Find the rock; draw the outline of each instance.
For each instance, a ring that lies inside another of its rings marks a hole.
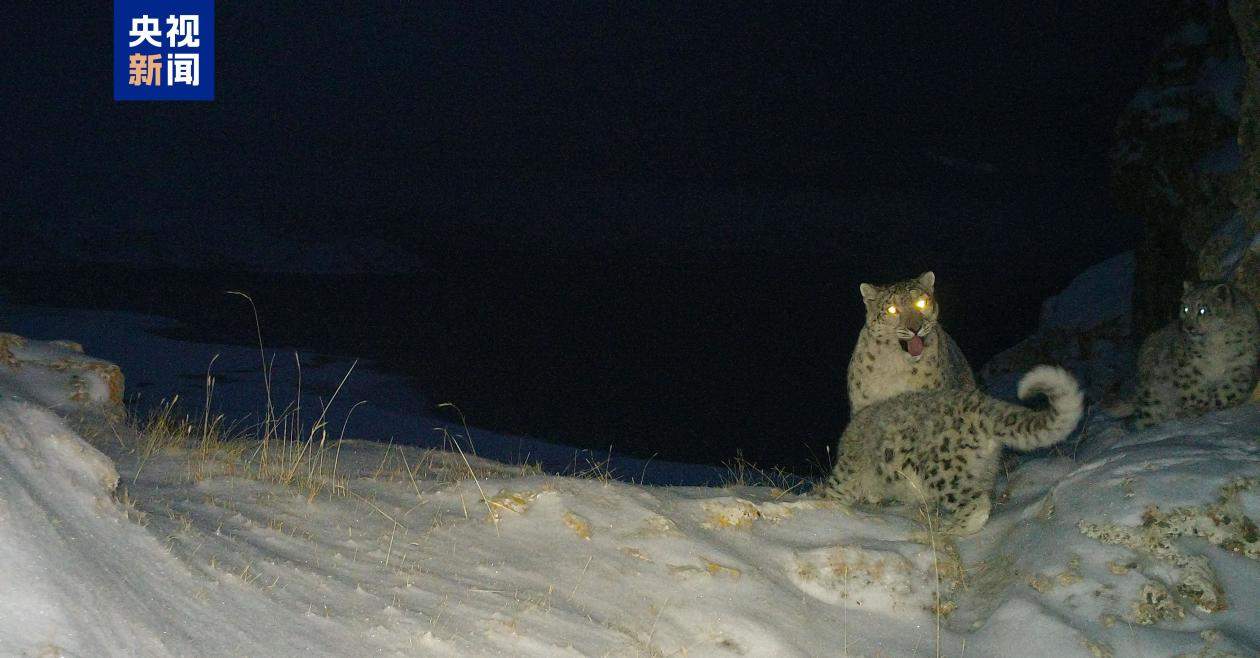
[[[0,376],[5,368],[18,371],[35,370],[46,371],[47,375],[35,378],[45,383],[38,388],[32,388],[24,392],[24,396],[39,400],[50,408],[61,409],[67,405],[91,408],[109,415],[122,414],[126,379],[118,365],[83,354],[83,347],[76,342],[60,340],[48,342],[31,340],[14,334],[0,333]]]
[[[0,333],[0,363],[12,369],[17,369],[21,366],[13,352],[14,349],[19,349],[25,346],[27,340],[20,336],[9,333]]]
[[[1074,279],[1064,291],[1043,303],[1039,326],[1035,334],[997,355],[980,369],[980,380],[985,388],[1000,396],[1013,397],[1018,377],[1040,363],[1060,365],[1072,371],[1092,400],[1116,398],[1129,379],[1125,374],[1132,371],[1135,345],[1130,329],[1131,324],[1135,254],[1128,252],[1093,266]]]
[[[1209,245],[1221,228],[1232,220],[1239,206],[1236,202],[1239,166],[1254,157],[1254,144],[1246,145],[1240,138],[1240,118],[1248,111],[1255,117],[1256,102],[1240,98],[1247,63],[1240,49],[1231,10],[1222,3],[1184,2],[1179,9],[1179,22],[1155,56],[1147,84],[1138,92],[1117,124],[1117,144],[1112,153],[1113,183],[1120,209],[1143,219],[1146,234],[1135,253],[1135,284],[1133,296],[1133,329],[1140,338],[1173,319],[1183,280],[1195,278],[1201,268],[1201,250],[1222,251],[1220,244]],[[1255,1],[1242,3],[1254,9]]]
[[[1229,278],[1238,287],[1248,294],[1260,309],[1260,0],[1232,0],[1229,4],[1229,12],[1234,21],[1241,54],[1246,63],[1245,84],[1240,103],[1240,116],[1236,141],[1241,153],[1241,162],[1233,185],[1231,198],[1242,224],[1242,233],[1234,243],[1242,248],[1242,253]]]
[[[67,340],[52,340],[50,344],[82,354],[84,350],[83,346],[78,342]]]

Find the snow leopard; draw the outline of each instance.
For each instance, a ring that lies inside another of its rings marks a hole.
[[[1254,304],[1240,291],[1229,283],[1213,282],[1197,284],[1184,282],[1179,318],[1148,336],[1139,350],[1138,363],[1139,384],[1133,426],[1140,429],[1174,418],[1199,416],[1208,411],[1238,405],[1248,400],[1257,380],[1257,355],[1260,336]]]
[[[840,439],[838,460],[829,478],[815,489],[816,493],[847,503],[878,503],[890,499],[940,512],[941,532],[958,536],[976,533],[987,521],[1003,446],[1025,451],[1050,446],[1069,436],[1083,414],[1084,397],[1074,377],[1062,368],[1043,365],[1031,369],[1018,383],[1018,397],[1025,401],[1041,393],[1049,399],[1047,408],[1033,409],[993,398],[974,388],[907,392],[870,405],[855,415]]]
[[[859,287],[866,309],[866,322],[860,333],[849,364],[847,379],[851,416],[872,404],[907,391],[976,388],[973,372],[961,350],[938,323],[939,307],[934,294],[935,274],[929,270],[916,278],[881,286],[863,282]]]

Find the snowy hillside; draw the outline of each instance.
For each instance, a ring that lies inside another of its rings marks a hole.
[[[1097,412],[1063,456],[1034,460],[1008,475],[992,519],[980,534],[954,543],[935,536],[916,510],[849,510],[767,487],[671,488],[640,486],[608,479],[598,467],[582,477],[559,477],[450,452],[363,442],[239,444],[184,439],[162,437],[178,425],[151,425],[147,434],[119,421],[102,366],[68,346],[12,339],[12,358],[0,364],[0,644],[5,655],[432,655],[1067,656],[1254,655],[1260,645],[1260,543],[1254,520],[1260,509],[1260,409],[1254,405],[1133,435]]]

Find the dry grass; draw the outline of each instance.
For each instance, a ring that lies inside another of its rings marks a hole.
[[[258,333],[265,405],[260,421],[250,424],[244,421],[228,422],[224,415],[212,413],[215,384],[213,368],[218,356],[211,360],[205,376],[205,397],[200,415],[182,413],[179,397],[164,400],[144,417],[128,416],[127,423],[132,431],[113,434],[120,446],[138,455],[139,463],[133,478],[133,484],[153,458],[163,454],[179,455],[185,458],[191,480],[198,481],[218,475],[236,475],[273,483],[302,491],[310,501],[322,492],[346,494],[345,479],[338,474],[338,462],[346,426],[356,405],[352,406],[335,433],[330,431],[328,413],[354,369],[357,361],[347,370],[330,399],[322,402],[317,416],[309,425],[303,417],[300,358],[293,354],[299,382],[290,403],[278,410],[272,388],[274,365],[263,347],[257,312],[253,311]],[[248,299],[253,309],[253,300],[243,293],[233,293]]]
[[[453,443],[465,465],[470,476],[477,488],[480,496],[487,509],[489,516],[494,522],[497,530],[499,520],[491,506],[490,500],[458,440],[459,437],[452,435],[445,427],[439,428],[443,434],[445,443]],[[465,433],[464,437],[469,444],[471,450],[475,450],[475,446],[472,441],[463,412],[456,405],[449,403],[445,403],[438,408],[448,407],[454,409],[459,416]]]
[[[148,513],[143,511],[136,505],[136,501],[130,494],[128,488],[123,487],[117,492],[116,498],[121,505],[127,519],[142,526],[148,526]]]
[[[138,455],[139,463],[133,478],[133,483],[153,458],[162,454],[183,455],[188,466],[190,480],[199,481],[218,475],[239,475],[302,490],[310,500],[324,491],[337,491],[344,488],[344,478],[338,477],[338,457],[346,426],[343,422],[338,435],[330,435],[326,419],[331,400],[323,405],[319,416],[308,427],[302,420],[300,407],[296,401],[277,414],[269,410],[259,424],[247,425],[241,421],[229,423],[222,414],[212,415],[209,411],[212,402],[213,376],[208,376],[206,410],[196,416],[181,412],[181,402],[178,396],[164,401],[142,418],[130,417],[131,432],[116,435],[122,446]]]
[[[729,471],[722,479],[722,487],[748,486],[771,487],[773,498],[778,499],[790,494],[803,494],[808,487],[809,481],[778,466],[768,471],[743,457],[742,453],[737,453],[735,459],[722,465]]]
[[[610,445],[604,459],[598,460],[593,457],[593,452],[584,454],[585,466],[580,468],[576,463],[577,453],[575,452],[573,461],[569,471],[572,477],[580,479],[594,480],[606,485],[616,479],[612,466],[612,446]]]
[[[257,437],[253,442],[249,457],[244,462],[249,472],[259,479],[302,490],[310,501],[326,489],[330,492],[345,493],[344,478],[338,477],[338,463],[346,425],[356,405],[349,410],[335,436],[329,434],[328,411],[339,395],[358,362],[353,363],[342,378],[330,399],[322,402],[319,414],[309,426],[304,424],[301,405],[301,364],[295,353],[295,366],[298,371],[298,388],[292,402],[279,412],[275,410],[270,389],[270,366],[265,371],[264,378],[268,405],[261,423],[256,427]]]
[[[910,479],[903,472],[902,477],[911,483],[920,498],[920,513],[932,553],[934,576],[933,608],[934,618],[934,645],[936,658],[941,658],[941,625],[943,614],[941,591],[942,578],[941,571],[939,546],[941,525],[939,516],[933,505],[928,502],[916,480]]]
[[[193,458],[189,460],[192,480],[199,481],[239,462],[245,444],[237,439],[244,438],[243,433],[238,433],[236,424],[226,423],[222,414],[212,416],[210,412],[215,382],[212,372],[217,354],[208,365],[205,383],[205,406],[200,418],[180,413],[179,396],[163,400],[142,419],[129,417],[131,445],[118,433],[114,433],[120,444],[139,453],[139,465],[133,478],[133,484],[148,462],[156,455],[169,452],[190,452]]]
[[[133,484],[153,456],[165,453],[187,454],[191,480],[200,481],[217,474],[235,470],[246,447],[241,435],[233,438],[234,427],[225,424],[223,416],[210,417],[205,413],[200,420],[181,413],[177,396],[168,401],[164,400],[141,421],[132,423],[134,443],[128,447],[139,453],[139,465],[133,478]]]
[[[919,498],[919,520],[923,528],[922,536],[912,538],[912,540],[928,544],[932,553],[934,584],[932,612],[934,617],[934,656],[941,658],[941,628],[943,619],[953,612],[956,607],[956,601],[942,597],[942,585],[946,584],[950,593],[961,587],[966,587],[966,578],[965,569],[952,536],[944,532],[939,512],[935,504],[930,501],[922,490],[920,481],[913,474],[897,471],[900,476],[909,484]]]

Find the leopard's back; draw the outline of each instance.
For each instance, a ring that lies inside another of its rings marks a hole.
[[[909,392],[868,406],[853,417],[840,440],[837,462],[828,480],[819,487],[820,494],[849,503],[878,503],[889,498],[908,504],[938,507],[946,514],[946,532],[971,535],[986,521],[1002,448],[1031,450],[1055,444],[1070,434],[1083,414],[1083,396],[1075,379],[1060,367],[1038,366],[1025,375],[1019,384],[1019,397],[1025,400],[1042,393],[1050,400],[1047,407],[1032,409],[993,398],[974,388]]]

